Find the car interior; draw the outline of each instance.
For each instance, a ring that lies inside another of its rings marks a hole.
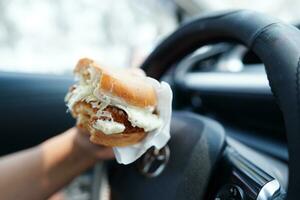
[[[298,154],[300,147],[299,143],[300,121],[300,83],[299,78],[300,32],[296,26],[282,21],[273,16],[250,10],[232,10],[228,11],[209,12],[183,22],[168,36],[160,41],[140,65],[147,75],[161,81],[169,83],[173,92],[173,106],[171,128],[171,138],[167,146],[160,150],[150,149],[148,153],[152,155],[152,160],[145,156],[130,165],[121,165],[114,161],[100,162],[92,169],[85,173],[89,178],[89,188],[80,188],[79,192],[88,192],[90,200],[105,199],[103,195],[109,187],[112,200],[125,199],[211,199],[216,200],[231,199],[242,200],[297,199],[300,180]],[[0,154],[5,155],[34,146],[74,125],[75,121],[66,111],[64,99],[67,90],[74,81],[72,75],[56,75],[15,72],[0,72],[0,97],[1,127]],[[150,162],[151,166],[145,167]],[[179,12],[178,17],[182,17]]]

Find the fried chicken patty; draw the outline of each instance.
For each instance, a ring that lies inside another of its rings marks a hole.
[[[131,123],[128,119],[126,112],[121,109],[114,106],[108,106],[102,110],[111,113],[111,115],[114,121],[122,124],[125,126],[125,130],[121,133],[126,134],[127,134],[139,132],[144,132],[144,129],[142,128],[137,127],[133,127]],[[85,115],[89,120],[90,126],[94,123],[99,119],[104,120],[110,120],[110,118],[105,116],[97,117],[96,114],[98,110],[97,108],[92,108],[92,104],[85,102],[78,102],[78,103],[74,105],[74,114],[77,115],[82,114],[80,115]]]

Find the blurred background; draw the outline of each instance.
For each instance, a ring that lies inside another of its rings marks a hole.
[[[89,57],[96,60],[101,64],[116,67],[137,67],[154,48],[161,41],[184,22],[199,15],[216,10],[235,9],[250,9],[260,11],[274,16],[299,27],[300,23],[300,1],[296,0],[105,0],[63,0],[0,0],[0,113],[6,113],[0,117],[2,129],[1,133],[0,156],[33,146],[75,124],[73,120],[66,110],[63,99],[68,88],[73,82],[71,74],[76,62],[83,57]],[[201,48],[172,68],[172,73],[167,73],[165,77],[174,89],[176,84],[184,84],[186,90],[174,92],[174,99],[173,103],[175,109],[187,110],[214,118],[223,124],[226,130],[226,134],[257,150],[287,163],[288,159],[284,125],[281,113],[272,95],[263,65],[259,59],[251,51],[240,45],[224,43]],[[92,173],[88,172],[76,179],[52,200],[62,199],[83,200],[91,199]],[[174,78],[177,73],[181,79],[178,83]],[[179,68],[186,70],[183,76]]]
[[[297,10],[300,6],[300,1],[294,0],[221,0],[111,0],[107,1],[89,0],[79,0],[75,1],[69,0],[60,1],[56,0],[1,0],[0,5],[0,71],[25,72],[31,73],[64,74],[70,73],[78,59],[82,57],[91,57],[105,65],[120,67],[138,66],[149,52],[156,46],[159,41],[165,37],[184,21],[196,15],[215,10],[242,8],[258,10],[274,15],[285,21],[297,24],[300,20],[300,14]]]

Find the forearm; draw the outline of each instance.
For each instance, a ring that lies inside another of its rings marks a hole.
[[[55,137],[38,146],[25,151],[4,157],[0,159],[0,199],[31,199],[29,200],[38,199],[45,199],[70,181],[76,176],[93,165],[96,161],[95,157],[90,156],[76,145],[75,146],[76,138],[76,134],[75,129],[70,129],[70,130],[61,135]]]

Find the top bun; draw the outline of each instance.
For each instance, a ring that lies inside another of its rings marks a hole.
[[[146,77],[132,73],[127,73],[129,72],[121,69],[116,73],[110,69],[105,68],[101,67],[96,63],[92,59],[84,58],[79,60],[75,68],[74,72],[85,75],[89,67],[93,67],[97,72],[101,73],[100,83],[99,83],[101,91],[116,97],[120,98],[130,105],[143,108],[146,107],[155,107],[157,104],[157,99],[155,91],[151,84],[144,80]]]

